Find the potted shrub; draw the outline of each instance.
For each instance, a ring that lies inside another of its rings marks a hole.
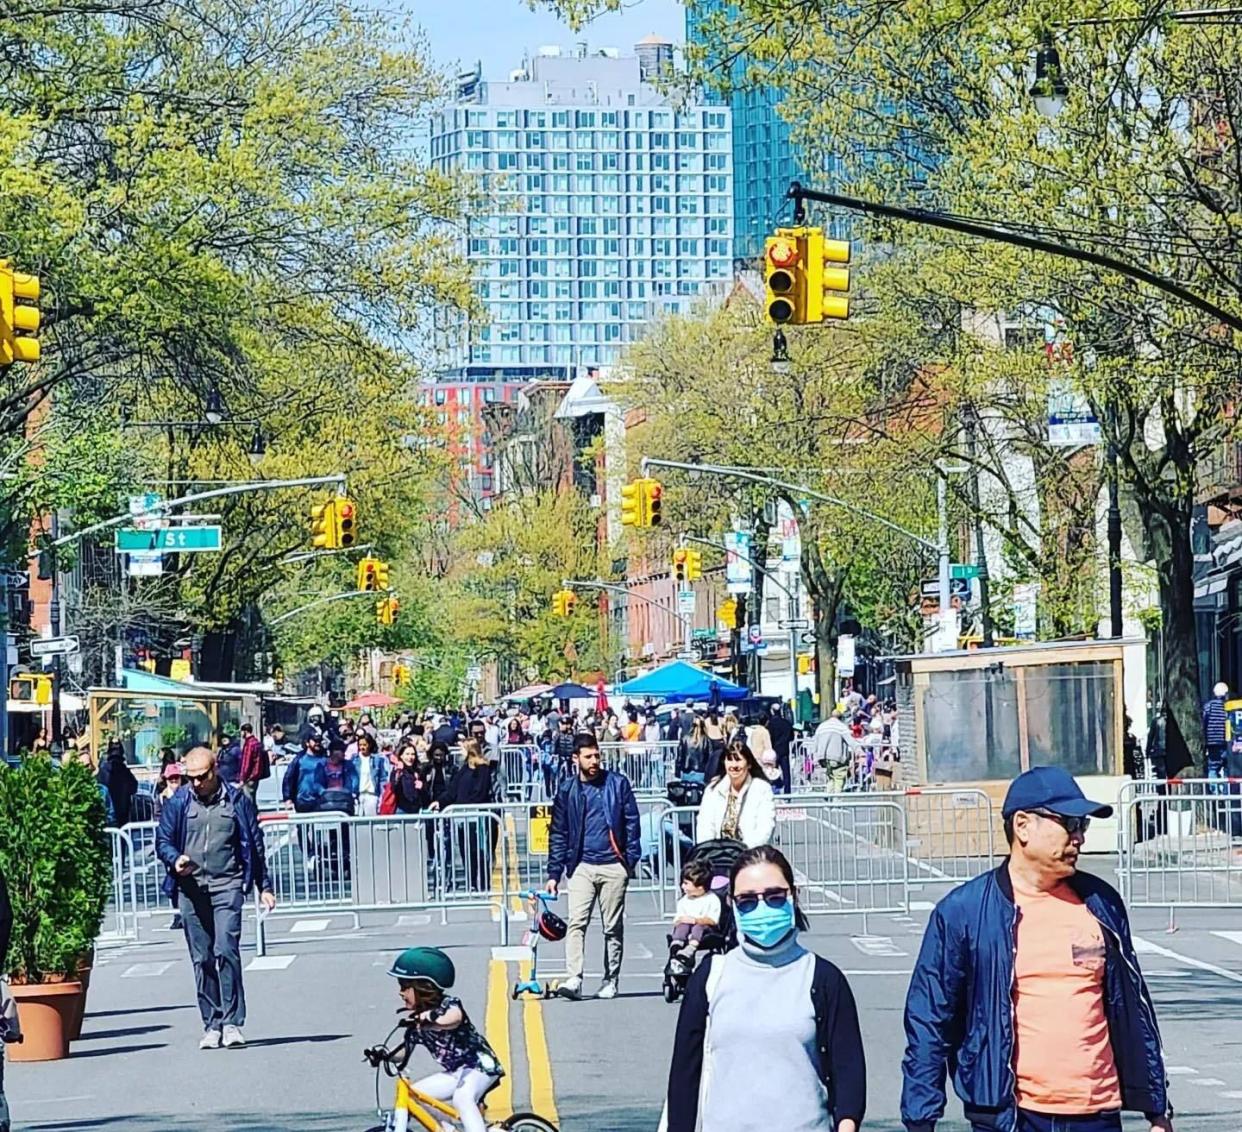
[[[18,1061],[48,1060],[66,1056],[72,1029],[83,1008],[79,970],[93,949],[111,886],[111,849],[105,831],[105,806],[90,769],[75,762],[56,768],[45,753],[31,755],[16,769],[0,766],[0,871],[5,879],[12,903],[13,923],[6,964],[25,1037],[23,1043],[9,1047],[9,1056]]]

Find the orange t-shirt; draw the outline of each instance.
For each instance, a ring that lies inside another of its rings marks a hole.
[[[1014,897],[1019,910],[1014,982],[1016,1096],[1019,1108],[1049,1114],[1091,1114],[1121,1109],[1120,1086],[1104,1007],[1105,943],[1100,924],[1066,883],[1047,893],[1026,889],[1014,879]]]

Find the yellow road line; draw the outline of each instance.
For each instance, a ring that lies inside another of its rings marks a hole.
[[[506,812],[505,817],[505,830],[506,852],[508,859],[509,885],[511,910],[518,915],[523,912],[525,903],[520,895],[521,884],[518,866],[518,854],[515,821],[512,812]]]
[[[504,1120],[513,1114],[513,1078],[514,1068],[511,1062],[511,1048],[509,1022],[510,989],[506,961],[493,958],[489,964],[489,970],[485,1017],[485,1032],[486,1038],[506,1072],[499,1085],[489,1096],[487,1102],[487,1115],[489,1122]]]
[[[523,1027],[530,1074],[531,1090],[531,1110],[554,1124],[559,1123],[550,1058],[547,1045],[543,1014],[543,999],[533,996],[525,996],[523,1004]],[[531,964],[528,960],[520,963],[521,979],[525,981],[530,978]]]

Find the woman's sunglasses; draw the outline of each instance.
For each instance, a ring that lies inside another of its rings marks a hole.
[[[762,893],[751,893],[739,894],[734,897],[734,903],[738,911],[743,914],[750,914],[756,910],[761,900],[770,908],[778,909],[785,907],[790,897],[790,891],[786,888],[765,889]]]

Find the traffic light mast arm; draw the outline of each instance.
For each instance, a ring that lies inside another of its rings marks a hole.
[[[677,620],[685,627],[690,627],[690,621],[688,617],[670,610],[659,602],[640,594],[634,592],[626,587],[597,581],[562,579],[562,586],[567,589],[581,588],[586,589],[595,589],[622,594],[629,598],[633,598],[653,606],[668,616]]]
[[[804,201],[828,204],[851,211],[938,228],[1086,263],[1109,270],[1144,283],[1200,310],[1237,331],[1242,331],[1242,316],[1231,314],[1211,301],[1188,290],[1172,280],[1138,266],[1102,253],[1021,233],[1008,228],[970,221],[926,210],[889,205],[849,196],[804,188],[800,182],[793,181],[786,196],[795,203],[795,223],[803,224],[805,216]]]
[[[842,508],[859,516],[878,523],[919,544],[939,553],[944,549],[940,543],[926,538],[890,520],[845,501],[810,488],[805,485],[791,483],[746,469],[729,466],[671,461],[658,458],[643,457],[644,475],[646,467],[660,467],[719,476],[723,478],[735,478],[774,487],[790,494],[801,495]]]
[[[269,627],[274,626],[297,615],[322,605],[359,597],[374,598],[377,591],[370,591],[354,590],[319,598],[311,602],[280,615],[269,622]]]
[[[730,551],[751,568],[757,571],[766,579],[789,597],[791,601],[797,600],[791,590],[778,579],[776,575],[771,573],[752,559],[738,551]],[[712,540],[691,535],[683,535],[682,537],[685,541],[702,545],[724,552],[726,548]]]
[[[361,552],[368,553],[375,548],[373,544],[360,544],[350,547],[334,549],[317,550],[306,552],[297,552],[286,555],[278,561],[282,564],[290,564],[328,556]]]
[[[205,500],[253,492],[334,484],[339,488],[343,488],[347,477],[341,473],[331,475],[287,480],[251,481],[162,501],[144,515],[161,516],[172,508]],[[144,516],[136,516],[129,511],[55,539],[49,545],[55,547],[70,544],[103,530],[118,526]],[[29,554],[28,558],[37,558],[40,552],[36,549]],[[350,550],[360,549],[351,546]]]

